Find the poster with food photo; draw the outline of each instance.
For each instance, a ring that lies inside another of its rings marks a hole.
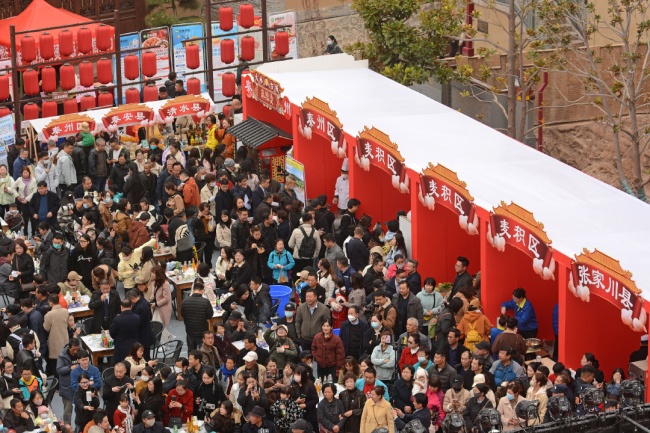
[[[157,64],[157,71],[155,76],[150,78],[163,78],[156,81],[156,87],[160,88],[164,83],[167,78],[170,71],[169,31],[169,28],[165,27],[158,27],[160,28],[147,29],[140,32],[140,37],[142,48],[152,48],[149,50],[156,54]]]

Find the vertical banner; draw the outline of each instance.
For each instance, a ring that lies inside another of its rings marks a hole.
[[[141,30],[140,34],[140,39],[143,48],[152,47],[159,45],[157,48],[153,48],[150,50],[156,54],[157,64],[157,72],[155,76],[149,78],[161,78],[163,79],[156,82],[156,87],[159,88],[163,85],[169,74],[170,70],[169,30],[167,27],[160,27],[160,28]]]
[[[125,76],[124,58],[131,53],[137,55],[140,63],[141,59],[139,50],[138,52],[127,53],[121,52],[121,70],[123,89],[122,101],[118,105],[126,104],[125,90],[131,87],[135,87],[139,92],[141,89],[141,84],[135,84],[131,85],[130,83],[140,81],[140,77],[135,80],[128,80]],[[125,50],[136,49],[140,47],[140,35],[137,33],[128,33],[120,36],[120,48],[123,52]]]
[[[15,135],[14,118],[13,114],[11,114],[0,118],[0,164],[7,165],[7,155],[9,148],[9,146],[13,144],[15,140]]]
[[[203,41],[192,41],[192,39],[198,39],[204,36],[202,23],[192,23],[194,24],[174,25],[170,28],[172,37],[171,42],[173,65],[173,70],[178,74],[178,79],[182,79],[185,83],[190,78],[195,77],[199,79],[201,83],[201,92],[206,92],[206,77],[205,73],[186,76],[183,74],[194,71],[187,67],[185,48],[186,45],[198,45],[200,62],[199,66],[197,70],[206,70],[204,57],[205,53]],[[191,40],[184,43],[183,40]]]
[[[269,28],[273,29],[278,26],[291,25],[291,27],[282,29],[280,30],[289,32],[289,52],[286,57],[296,59],[298,58],[298,45],[296,29],[296,15],[295,11],[286,11],[280,13],[269,15]],[[275,35],[271,33],[269,46],[270,52],[270,57],[272,60],[280,57],[275,52]]]
[[[212,32],[213,36],[212,43],[213,68],[217,69],[228,66],[232,66],[236,67],[239,63],[239,43],[237,35],[227,36],[222,36],[231,33],[235,33],[239,32],[237,22],[233,22],[233,27],[230,31],[226,32],[220,29],[219,23],[212,23]],[[234,41],[235,61],[229,65],[222,62],[221,59],[221,53],[220,42],[224,39],[231,39]],[[223,98],[217,98],[216,94],[221,93],[222,87],[222,77],[224,73],[229,72],[235,73],[236,69],[234,68],[230,70],[215,71],[213,76],[214,80],[214,84],[215,100]]]
[[[293,176],[296,180],[296,185],[294,188],[297,198],[306,205],[306,191],[305,172],[304,165],[296,160],[286,155],[285,160],[285,174]]]

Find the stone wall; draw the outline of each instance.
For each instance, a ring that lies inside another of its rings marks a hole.
[[[339,45],[343,48],[358,41],[368,41],[367,34],[363,26],[363,21],[358,14],[350,14],[336,17],[325,18],[303,22],[298,24],[298,35],[299,55],[301,58],[321,55],[326,47],[326,42],[328,35],[332,35],[336,38]]]

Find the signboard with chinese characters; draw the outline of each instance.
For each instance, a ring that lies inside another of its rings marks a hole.
[[[476,212],[476,207],[473,202],[474,198],[470,194],[466,187],[466,183],[459,180],[457,174],[444,166],[439,164],[435,166],[429,164],[428,168],[424,169],[422,174],[420,174],[420,186],[418,196],[419,201],[426,207],[433,211],[437,203],[447,208],[459,216],[459,224],[468,234],[473,235],[478,234],[479,221]]]
[[[282,113],[282,95],[283,89],[278,82],[254,70],[250,70],[250,79],[246,81],[245,89],[247,97],[258,101],[270,109]]]
[[[643,307],[644,300],[641,296],[641,292],[631,278],[632,274],[628,271],[623,270],[619,262],[607,255],[597,250],[591,253],[586,249],[579,255],[575,256],[575,260],[571,261],[571,270],[568,287],[571,292],[585,302],[590,302],[590,295],[593,294],[606,300],[621,310],[621,320],[634,331],[647,333],[646,325],[647,321],[647,315]]]
[[[111,109],[102,119],[105,128],[112,132],[118,127],[136,124],[140,124],[144,126],[151,126],[155,116],[155,112],[149,107],[143,104],[127,104]]]
[[[407,168],[396,144],[392,143],[387,135],[374,127],[369,130],[366,126],[356,139],[356,149],[354,158],[356,163],[366,171],[370,171],[370,163],[391,175],[392,185],[402,193],[409,193],[409,179],[407,175]]]
[[[191,116],[196,124],[209,110],[210,106],[210,101],[200,96],[194,95],[185,95],[167,101],[159,110],[159,115],[163,120],[186,116]]]
[[[533,259],[533,270],[544,280],[554,279],[555,261],[553,257],[553,249],[550,245],[551,241],[545,233],[543,224],[536,221],[532,213],[513,203],[507,205],[502,201],[500,205],[494,208],[490,215],[490,220],[487,238],[491,245],[501,252],[505,251],[505,245],[509,244],[524,252]]]
[[[84,114],[73,114],[65,115],[53,118],[43,129],[42,133],[46,140],[55,137],[63,137],[78,134],[81,130],[81,125],[83,122],[87,122],[91,131],[95,130],[95,120]]]
[[[343,126],[338,119],[336,111],[332,110],[327,103],[317,98],[307,98],[303,104],[300,112],[298,129],[301,135],[311,141],[314,132],[326,139],[331,141],[331,151],[340,158],[345,158],[347,147],[344,137]]]
[[[201,85],[201,92],[206,92],[206,74],[197,74],[185,76],[185,73],[189,73],[193,71],[187,65],[185,50],[186,45],[199,45],[199,66],[196,70],[205,70],[204,57],[204,42],[195,40],[203,37],[203,23],[188,24],[174,25],[170,28],[172,37],[171,42],[173,66],[174,70],[177,74],[179,79],[181,79],[186,83],[187,79],[194,77],[199,78]],[[191,40],[187,42],[181,42],[184,40]]]
[[[297,20],[295,11],[287,11],[269,15],[269,28],[272,29],[279,26],[290,25],[291,27],[282,29],[280,30],[288,32],[289,38],[289,53],[283,57],[279,56],[275,51],[275,34],[271,35],[269,43],[269,50],[271,50],[270,56],[272,60],[286,57],[294,59],[298,59],[298,44],[296,32],[296,24]]]

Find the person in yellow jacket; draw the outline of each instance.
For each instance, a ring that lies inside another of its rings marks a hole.
[[[124,247],[119,255],[120,260],[118,266],[119,279],[123,282],[125,289],[131,289],[135,287],[136,268],[139,268],[141,264],[141,257],[143,248],[148,246],[153,247],[155,243],[155,239],[153,238],[141,246],[133,250],[127,246]]]
[[[208,140],[207,138],[206,148],[212,149],[213,153],[220,142],[217,138],[217,133],[216,118],[212,113],[206,117],[206,122],[208,130],[207,134]]]

